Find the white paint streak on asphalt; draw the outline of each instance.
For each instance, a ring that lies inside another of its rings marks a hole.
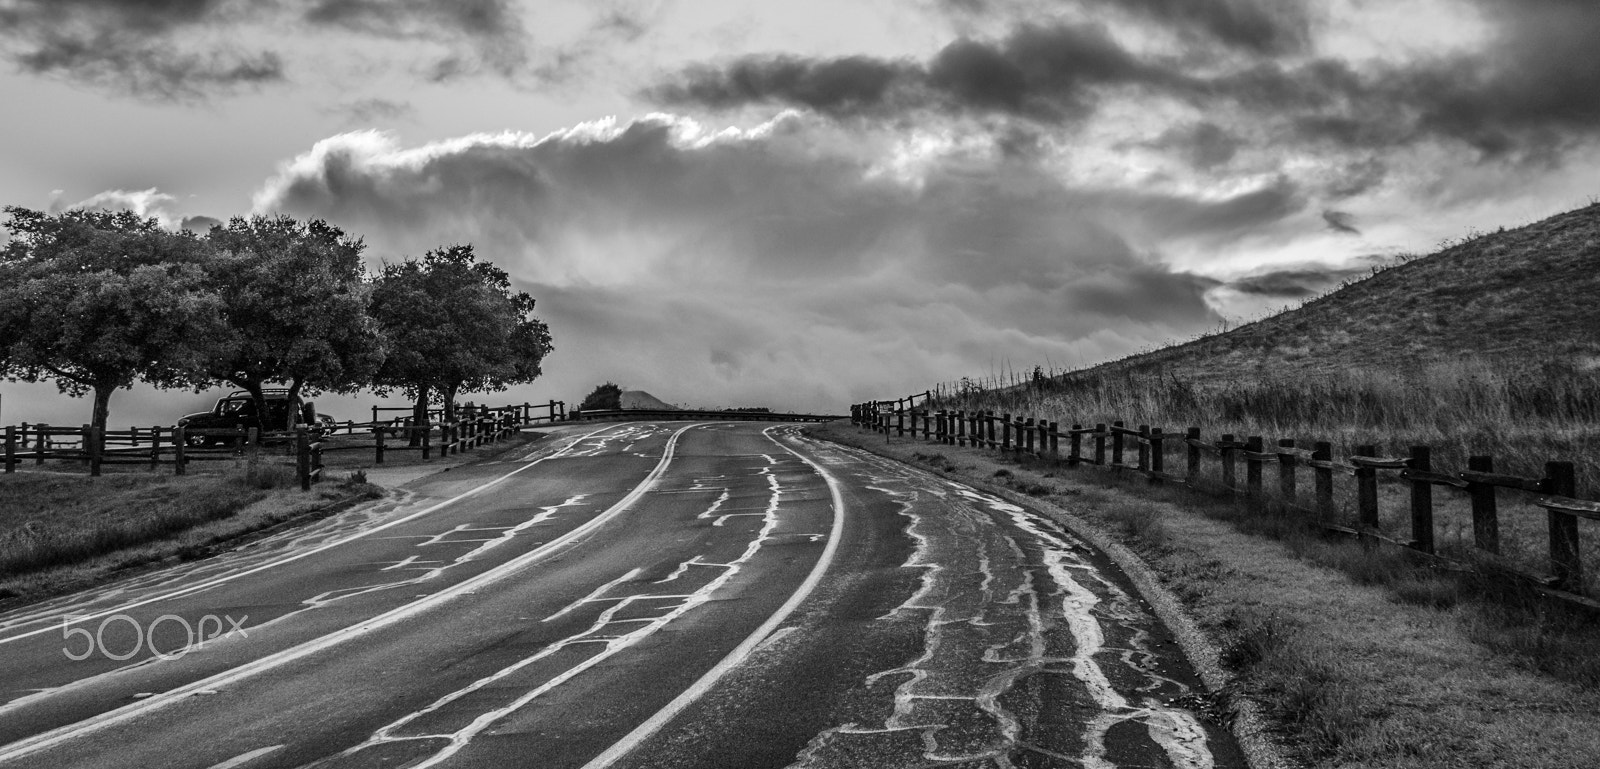
[[[777,461],[768,456],[769,464],[760,469],[770,492],[761,527],[736,559],[725,563],[705,561],[701,555],[680,563],[668,578],[648,584],[672,584],[684,578],[692,567],[717,569],[718,575],[691,592],[610,594],[631,583],[641,570],[636,568],[610,581],[543,620],[549,622],[591,603],[615,603],[601,612],[586,628],[442,697],[426,706],[381,728],[363,742],[325,761],[336,762],[388,744],[399,742],[433,743],[431,754],[407,764],[408,769],[423,769],[440,764],[461,751],[485,730],[600,663],[626,651],[680,617],[706,603],[766,546],[779,524],[779,511],[783,490],[774,471]],[[836,503],[834,535],[812,572],[787,602],[741,644],[666,707],[586,766],[591,768],[607,766],[710,687],[720,677],[746,657],[808,594],[825,570],[837,540],[841,509]],[[464,708],[452,713],[448,706],[489,688],[516,689],[515,678],[521,672],[568,649],[591,643],[604,647],[555,674],[541,678],[535,686],[507,702],[491,709]],[[643,603],[656,614],[618,618],[623,611]],[[730,497],[730,490],[726,488],[699,518],[706,519]],[[835,482],[829,477],[830,487],[837,493]],[[723,518],[718,517],[712,525],[720,526]],[[638,625],[630,629],[617,625]]]
[[[658,464],[633,490],[607,510],[557,539],[494,568],[433,594],[321,637],[215,675],[95,716],[78,723],[65,726],[0,747],[0,762],[23,757],[130,720],[181,701],[196,693],[220,689],[412,617],[436,606],[485,588],[518,572],[530,564],[548,557],[579,541],[630,507],[660,480],[671,463],[677,441],[684,432],[701,424],[691,424],[678,429],[668,440]],[[432,510],[476,493],[534,465],[541,459],[464,494],[428,509]],[[569,447],[600,431],[596,430],[574,441]]]
[[[282,749],[285,745],[275,745],[254,750],[214,765],[208,769],[236,769],[253,761]]]
[[[786,452],[802,460],[824,479],[829,489],[833,512],[831,529],[827,544],[808,576],[783,605],[715,666],[668,704],[616,743],[584,765],[581,769],[605,769],[636,748],[683,710],[701,697],[725,675],[744,661],[757,648],[772,635],[774,630],[810,595],[825,574],[836,553],[846,512],[838,479],[812,459],[780,442],[772,433],[776,428],[766,428],[762,433]],[[772,481],[776,500],[777,487],[775,476]],[[794,428],[783,428],[792,435]],[[768,529],[763,528],[763,537]]]
[[[405,516],[308,549],[299,550],[256,566],[195,584],[100,611],[80,615],[56,605],[50,608],[52,616],[42,617],[36,620],[42,627],[0,638],[0,646],[47,632],[58,632],[65,628],[60,624],[62,615],[73,614],[65,626],[99,619],[154,603],[194,594],[237,579],[300,560],[411,521],[478,494],[549,459],[580,455],[569,453],[572,448],[591,436],[610,428],[601,428],[578,437],[561,449],[546,456],[530,461],[516,469],[451,498]]]
[[[1134,691],[1187,691],[1187,687],[1156,672],[1154,651],[1148,647],[1150,616],[1085,558],[1086,547],[1054,522],[1005,501],[953,482],[935,481],[873,456],[860,474],[867,488],[886,495],[910,521],[906,531],[916,548],[904,566],[925,570],[919,589],[880,621],[905,621],[913,613],[925,614],[923,654],[906,665],[876,673],[864,680],[869,688],[883,679],[904,677],[893,693],[893,711],[881,725],[843,724],[816,735],[791,768],[817,769],[839,765],[853,745],[891,739],[893,735],[919,730],[928,765],[966,762],[1012,768],[1012,757],[1029,752],[1093,769],[1111,769],[1117,765],[1107,759],[1106,735],[1116,723],[1138,722],[1174,768],[1209,769],[1214,765],[1205,730],[1193,715],[1148,696],[1135,706],[1111,681],[1099,659],[1116,650],[1115,659],[1142,681]],[[1081,751],[1069,756],[1060,748],[1024,741],[1021,721],[1001,700],[1020,681],[1037,674],[1066,674],[1077,680],[1100,712],[1083,727]],[[1128,649],[1108,649],[1104,621],[1128,639]],[[1059,627],[1071,638],[1071,651],[1063,656],[1055,639]],[[1036,552],[1041,568],[1027,566],[1029,552]]]

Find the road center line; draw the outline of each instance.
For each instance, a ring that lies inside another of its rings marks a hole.
[[[836,478],[816,462],[778,441],[771,433],[776,427],[763,429],[762,434],[781,448],[810,465],[825,481],[829,487],[834,514],[829,539],[821,555],[806,579],[780,608],[716,665],[664,707],[598,756],[584,765],[581,769],[606,769],[635,748],[696,700],[702,696],[726,674],[745,660],[799,605],[815,588],[831,563],[841,537],[845,510],[840,484]]]
[[[78,623],[90,621],[150,604],[199,592],[233,580],[293,562],[411,521],[484,491],[546,460],[560,457],[587,438],[612,427],[608,426],[583,434],[556,452],[536,460],[456,496],[401,518],[310,549],[264,563],[246,570],[205,581],[166,593],[86,615],[74,615],[59,626],[47,619],[45,626],[35,630],[0,638],[1,645],[48,632],[57,632]]]
[[[220,689],[259,674],[407,619],[455,598],[483,589],[580,540],[629,508],[658,482],[672,461],[676,444],[682,433],[706,423],[696,423],[682,427],[669,437],[660,461],[648,476],[609,509],[559,538],[490,570],[426,597],[326,635],[198,681],[193,682],[99,715],[0,747],[0,763],[22,757],[135,718],[180,701],[199,691]],[[486,484],[497,483],[526,467]]]

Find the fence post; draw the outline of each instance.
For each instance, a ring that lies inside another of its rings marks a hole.
[[[1194,443],[1201,440],[1201,430],[1197,427],[1188,427],[1185,433],[1186,459],[1186,477],[1192,485],[1201,473],[1201,448]]]
[[[903,437],[905,433],[905,411],[901,409],[897,409],[896,415],[897,421],[897,437]]]
[[[1042,460],[1049,453],[1049,443],[1050,427],[1051,423],[1043,419],[1039,419],[1037,423],[1038,438],[1037,447],[1037,454]]]
[[[296,428],[296,447],[298,475],[302,492],[311,490],[311,463],[309,434],[304,426]]]
[[[1246,441],[1246,496],[1255,504],[1259,504],[1263,497],[1262,478],[1262,461],[1256,456],[1264,451],[1264,439],[1260,436],[1249,436]]]
[[[252,465],[259,464],[261,451],[260,430],[256,427],[251,427],[246,430],[246,449],[249,461]]]
[[[1094,464],[1101,466],[1105,465],[1106,459],[1106,437],[1107,425],[1104,423],[1097,423],[1095,434],[1095,449]]]
[[[992,449],[997,445],[996,441],[995,424],[995,413],[991,410],[984,412],[986,425],[986,441],[987,447]]]
[[[1075,467],[1082,462],[1081,445],[1081,424],[1077,423],[1073,423],[1070,428],[1069,443],[1069,453],[1067,462],[1069,467]]]
[[[1435,551],[1433,516],[1432,483],[1420,480],[1412,480],[1410,493],[1413,547],[1423,552],[1431,554]],[[1426,473],[1431,471],[1431,449],[1427,446],[1413,446],[1410,450],[1410,469]]]
[[[1282,498],[1285,514],[1297,501],[1297,486],[1296,469],[1298,462],[1298,456],[1291,451],[1287,452],[1280,451],[1278,455],[1279,465],[1279,493]],[[1294,449],[1296,445],[1295,439],[1285,438],[1278,441],[1279,449]]]
[[[1577,593],[1583,592],[1582,571],[1579,544],[1579,530],[1576,516],[1548,509],[1549,542],[1550,556],[1555,577],[1560,588]],[[1549,482],[1548,490],[1551,495],[1570,498],[1576,495],[1575,468],[1572,462],[1554,461],[1546,463],[1546,476]]]
[[[152,444],[150,456],[150,467],[153,471],[159,466],[162,428],[158,426],[151,427],[151,436]]]
[[[383,464],[385,457],[385,434],[386,430],[384,425],[374,424],[375,446],[375,464]]]
[[[96,477],[101,474],[101,445],[103,441],[103,433],[100,428],[85,424],[82,429],[82,441],[89,467],[90,475]]]
[[[1124,427],[1124,421],[1120,420],[1115,420],[1112,424],[1111,436],[1112,448],[1111,464],[1118,467],[1124,463],[1124,435],[1122,431]]]
[[[1030,417],[1025,420],[1022,430],[1024,436],[1022,453],[1026,455],[1031,455],[1035,453],[1035,433],[1034,429],[1035,419]]]
[[[1150,483],[1154,485],[1161,485],[1165,479],[1160,477],[1164,472],[1164,442],[1165,438],[1164,431],[1158,427],[1149,428],[1148,436],[1149,446]]]
[[[1377,489],[1377,468],[1359,465],[1355,473],[1358,490],[1358,511],[1360,525],[1377,528],[1380,522],[1379,517]],[[1372,457],[1377,455],[1377,447],[1372,445],[1356,446],[1356,455],[1361,456]]]
[[[1234,434],[1224,434],[1221,438],[1219,449],[1221,458],[1223,484],[1229,492],[1238,494],[1236,472],[1236,459],[1234,446],[1236,439]]]
[[[1316,467],[1314,471],[1316,504],[1319,517],[1324,521],[1330,520],[1334,515],[1333,486],[1333,467]],[[1326,441],[1319,441],[1314,444],[1313,460],[1331,463],[1332,459],[1331,443]]]
[[[16,427],[8,424],[5,428],[4,463],[4,472],[9,474],[15,472],[15,467],[16,461],[15,457],[16,451],[15,445],[16,435]]]
[[[1466,488],[1471,500],[1473,517],[1474,539],[1477,547],[1495,554],[1500,553],[1497,513],[1496,488],[1489,484],[1469,482]],[[1494,465],[1492,456],[1469,456],[1468,467],[1471,471],[1487,473],[1493,472]]]
[[[1138,471],[1146,475],[1151,468],[1150,461],[1151,454],[1150,449],[1150,425],[1140,424],[1138,428],[1138,437],[1136,441],[1137,458],[1136,462]]]
[[[172,432],[174,452],[175,475],[186,475],[186,428],[177,425]]]
[[[34,425],[37,433],[35,460],[35,466],[43,465],[45,461],[45,455],[48,448],[48,439],[47,434],[49,425],[41,423]]]
[[[1011,415],[1007,413],[1002,415],[1002,431],[1001,450],[1004,452],[1009,452],[1011,448]]]

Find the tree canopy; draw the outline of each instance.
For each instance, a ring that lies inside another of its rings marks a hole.
[[[579,407],[580,410],[621,409],[621,386],[608,381],[598,386],[588,395],[584,398]]]
[[[531,381],[542,373],[542,361],[552,348],[547,325],[531,316],[536,301],[528,294],[513,291],[508,274],[491,263],[477,261],[471,244],[433,248],[422,257],[386,265],[374,283],[372,314],[390,344],[390,353],[374,379],[376,387],[399,389],[415,401],[417,423],[426,422],[427,402],[436,393],[445,403],[446,419],[453,419],[453,400],[462,391],[498,391],[512,385]]]
[[[361,259],[364,243],[321,219],[302,222],[286,216],[252,216],[213,227],[205,238],[215,252],[207,262],[207,286],[221,301],[227,336],[205,363],[205,373],[214,380],[232,383],[255,396],[258,415],[267,413],[261,388],[272,382],[286,383],[292,397],[324,391],[351,393],[367,385],[385,358],[384,340],[368,310],[370,293]]]
[[[53,380],[64,393],[76,396],[94,393],[92,425],[106,427],[112,392],[141,380],[164,387],[202,384],[202,362],[221,340],[220,301],[204,287],[205,243],[190,233],[164,231],[154,219],[144,219],[132,213],[71,210],[54,215],[14,206],[5,208],[10,239],[0,251],[0,375],[31,382]]]

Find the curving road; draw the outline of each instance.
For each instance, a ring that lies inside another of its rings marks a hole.
[[[314,767],[864,767],[1230,767],[1244,764],[1226,735],[1169,703],[1196,684],[1165,630],[1105,560],[1050,520],[968,487],[857,451],[802,438],[795,427],[739,423],[633,423],[563,428],[525,456],[464,466],[411,483],[403,495],[208,559],[0,615],[0,767]]]

